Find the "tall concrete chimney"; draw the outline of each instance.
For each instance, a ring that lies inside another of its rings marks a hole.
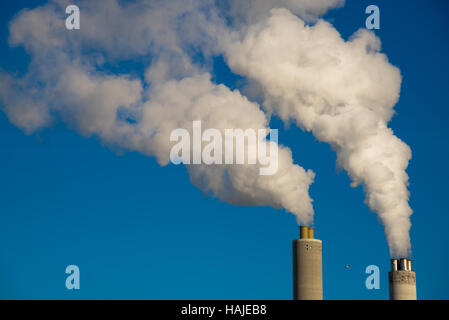
[[[300,239],[293,240],[293,296],[294,300],[323,300],[322,270],[322,241],[314,238],[314,229],[306,226],[300,226]]]
[[[417,300],[416,287],[416,275],[414,271],[412,271],[412,260],[403,258],[401,259],[391,259],[391,270],[389,273],[389,292],[390,300]]]

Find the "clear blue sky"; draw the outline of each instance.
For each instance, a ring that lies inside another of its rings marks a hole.
[[[298,228],[292,214],[266,207],[235,207],[211,198],[206,198],[190,184],[185,168],[172,165],[160,167],[155,160],[136,153],[117,154],[104,146],[95,138],[83,138],[60,124],[28,136],[11,124],[2,111],[0,117],[0,298],[29,299],[292,299],[291,241],[298,237]],[[442,1],[371,1],[347,0],[345,7],[330,12],[325,16],[345,38],[364,25],[366,5],[377,4],[381,11],[381,29],[376,32],[391,63],[400,68],[403,78],[400,100],[395,109],[397,113],[390,124],[396,134],[413,149],[413,157],[409,166],[412,218],[412,252],[417,278],[418,299],[449,299],[449,196],[449,126],[448,92],[449,58],[449,3]],[[364,195],[361,188],[351,189],[346,172],[337,172],[334,154],[327,144],[319,143],[310,135],[293,126],[287,128],[275,117],[270,127],[280,129],[279,140],[292,149],[294,158],[305,168],[311,168],[318,174],[310,192],[314,200],[316,235],[323,240],[324,294],[325,299],[388,299],[389,253],[383,230],[376,217],[363,203]],[[2,1],[0,13],[0,69],[20,73],[26,70],[29,58],[22,48],[10,49],[7,43],[8,23],[20,9],[45,1]],[[74,263],[81,268],[81,291],[68,291],[65,287],[65,267]],[[234,87],[237,79],[219,57],[215,60],[214,80]],[[365,289],[365,267],[373,263],[381,268],[381,290]]]

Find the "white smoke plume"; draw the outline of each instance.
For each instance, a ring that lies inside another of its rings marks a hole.
[[[349,41],[344,41],[333,26],[321,19],[311,26],[286,9],[273,9],[270,18],[256,24],[241,32],[236,32],[225,40],[223,46],[229,64],[232,70],[251,79],[261,88],[264,99],[263,107],[269,112],[277,113],[284,121],[294,120],[304,130],[312,132],[318,140],[329,143],[337,153],[338,165],[345,169],[352,180],[352,186],[362,185],[366,193],[366,204],[376,212],[384,226],[390,248],[390,254],[394,257],[404,257],[410,254],[410,243],[409,234],[411,209],[408,204],[408,176],[405,171],[411,156],[411,149],[386,126],[394,113],[393,108],[399,97],[401,78],[399,70],[388,62],[387,57],[380,52],[380,41],[373,33],[363,29],[354,34]]]
[[[9,120],[29,134],[51,125],[56,121],[62,121],[84,136],[96,135],[106,144],[114,148],[137,151],[156,158],[161,165],[169,164],[170,132],[177,128],[191,129],[193,120],[201,120],[204,128],[215,128],[222,130],[229,128],[256,129],[267,128],[267,118],[256,103],[251,102],[238,91],[213,83],[207,68],[190,57],[200,50],[206,56],[214,53],[218,39],[223,38],[227,30],[215,7],[208,1],[135,1],[127,3],[115,0],[87,1],[79,3],[82,15],[81,30],[73,32],[65,30],[64,12],[69,0],[55,0],[44,6],[20,12],[10,24],[10,45],[23,46],[32,59],[27,73],[22,78],[0,72],[0,101]],[[313,181],[314,174],[293,163],[291,152],[287,147],[279,147],[279,171],[271,176],[259,176],[259,165],[189,165],[188,170],[192,183],[204,192],[236,205],[265,205],[286,210],[295,214],[301,224],[313,224],[313,206],[307,190]],[[143,77],[107,72],[107,66],[139,58],[149,62]]]
[[[10,24],[10,45],[24,47],[32,58],[28,73],[19,77],[0,72],[0,102],[10,121],[28,133],[50,126],[54,121],[62,121],[84,136],[96,135],[105,143],[115,148],[138,151],[156,158],[162,166],[169,162],[169,133],[176,128],[190,128],[193,120],[202,120],[204,128],[267,128],[267,118],[256,103],[251,102],[238,91],[213,83],[210,74],[210,57],[223,53],[233,71],[249,78],[264,98],[263,107],[268,114],[275,113],[285,121],[294,120],[303,129],[311,132],[321,141],[328,142],[337,153],[339,165],[347,171],[354,187],[361,184],[365,188],[367,205],[377,213],[385,228],[392,256],[401,257],[410,254],[409,230],[411,210],[408,204],[408,177],[405,171],[411,156],[410,148],[396,137],[387,125],[394,113],[393,108],[399,97],[401,78],[399,70],[390,64],[385,55],[380,53],[380,41],[370,32],[362,29],[346,42],[330,24],[317,18],[328,10],[344,5],[342,0],[232,0],[227,3],[209,0],[141,0],[126,2],[115,0],[79,1],[82,14],[81,30],[74,32],[65,31],[64,13],[69,0],[51,0],[48,5],[21,12]],[[192,183],[204,192],[236,205],[266,205],[287,210],[297,215],[299,224],[313,224],[313,210],[308,191],[314,174],[294,164],[290,150],[282,146],[279,155],[279,172],[273,176],[258,176],[259,165],[189,165],[188,170]],[[109,66],[135,60],[143,61],[146,69],[144,76],[107,71]]]

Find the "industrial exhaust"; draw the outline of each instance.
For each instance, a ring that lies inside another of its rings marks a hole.
[[[416,275],[412,268],[412,260],[404,258],[398,259],[391,259],[391,270],[389,273],[389,294],[390,300],[417,300],[416,287]]]
[[[314,228],[304,226],[300,226],[300,238],[293,241],[293,300],[323,300],[322,264],[322,241],[314,238]],[[389,273],[389,296],[390,300],[417,300],[416,285],[416,275],[412,268],[412,260],[404,258],[399,259],[391,259],[391,270]]]
[[[323,300],[322,268],[322,241],[314,238],[314,228],[304,226],[300,226],[300,239],[293,240],[293,296],[294,300]]]

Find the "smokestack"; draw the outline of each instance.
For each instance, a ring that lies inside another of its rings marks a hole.
[[[399,259],[399,261],[396,259],[391,259],[391,270],[389,273],[389,290],[390,300],[417,300],[416,289],[416,275],[414,271],[412,271],[412,260],[404,258]]]
[[[323,300],[322,270],[322,241],[314,238],[314,229],[306,226],[300,226],[300,239],[293,240],[293,294],[294,300]]]

